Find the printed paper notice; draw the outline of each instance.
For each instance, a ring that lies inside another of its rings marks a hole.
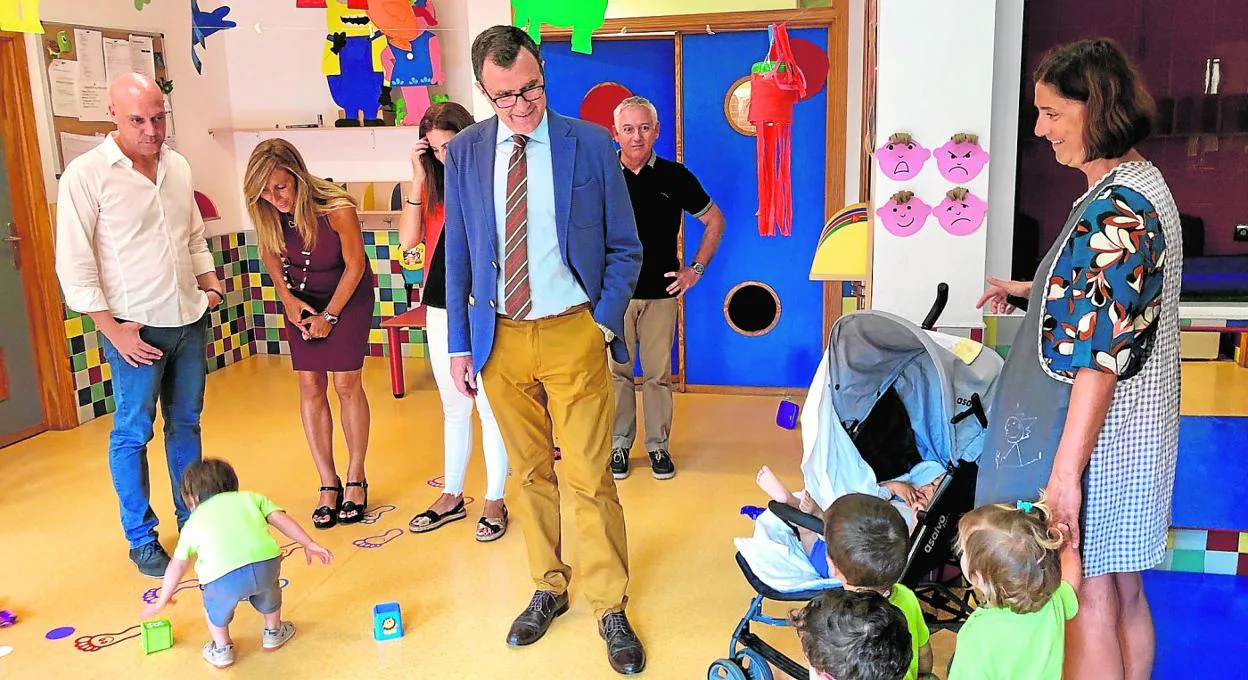
[[[94,85],[107,86],[104,58],[102,34],[98,31],[82,29],[75,29],[75,49],[80,68],[80,81],[85,85]]]
[[[78,116],[82,121],[93,122],[107,122],[111,120],[108,110],[108,92],[107,87],[101,84],[97,85],[88,84],[81,77],[81,72],[78,95]]]
[[[48,72],[54,116],[77,118],[79,114],[79,67],[78,62],[69,60],[55,59],[48,65]]]
[[[153,39],[149,36],[129,35],[129,41],[131,65],[133,71],[147,76],[153,80],[156,80]]]
[[[112,83],[116,77],[132,72],[131,57],[131,45],[129,40],[109,38],[104,38],[103,43],[104,59],[107,83]]]
[[[62,168],[68,166],[70,162],[101,144],[107,138],[103,136],[80,135],[63,132],[60,135],[62,158]]]

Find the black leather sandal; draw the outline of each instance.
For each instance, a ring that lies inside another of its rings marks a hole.
[[[477,530],[475,537],[477,541],[482,543],[491,542],[500,539],[507,531],[509,524],[509,514],[507,508],[504,506],[502,514],[500,518],[494,518],[483,516],[479,518]]]
[[[409,523],[409,530],[414,533],[422,533],[431,531],[451,522],[463,519],[467,516],[464,500],[461,498],[457,504],[446,512],[440,514],[430,509],[416,515]]]
[[[336,525],[339,519],[338,514],[342,509],[343,487],[340,478],[336,478],[336,486],[323,486],[318,489],[322,492],[327,491],[337,491],[337,501],[334,507],[326,506],[321,506],[314,510],[312,514],[312,523],[315,528],[320,529],[327,529]]]
[[[337,516],[340,523],[345,524],[359,523],[364,517],[368,502],[368,485],[367,481],[354,482],[348,481],[345,487],[360,487],[364,489],[364,498],[363,502],[358,504],[353,501],[345,500],[342,504]]]

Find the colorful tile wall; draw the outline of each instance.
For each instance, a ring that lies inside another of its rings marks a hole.
[[[209,371],[214,371],[256,354],[289,354],[283,313],[271,280],[261,264],[254,232],[239,232],[209,238],[209,246],[226,292],[226,300],[222,308],[211,313],[212,334],[206,354]],[[77,391],[79,423],[83,423],[110,412],[115,408],[108,365],[104,359],[99,335],[90,319],[65,308],[66,343]],[[377,279],[378,291],[369,343],[369,355],[380,357],[386,355],[385,336],[379,325],[382,319],[406,311],[408,297],[400,264],[397,232],[364,231],[365,250]],[[419,358],[426,356],[423,330],[406,331],[403,356]]]
[[[1248,531],[1208,530],[1196,529],[1172,528],[1169,533],[1165,557],[1158,570],[1248,576]]]

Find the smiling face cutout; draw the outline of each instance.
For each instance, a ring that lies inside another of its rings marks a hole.
[[[948,233],[955,236],[965,236],[973,233],[979,229],[984,219],[987,207],[986,203],[964,188],[959,187],[948,192],[944,200],[935,207],[934,212],[942,228]]]
[[[874,154],[881,170],[888,179],[899,180],[907,180],[915,177],[931,154],[929,150],[925,148],[906,133],[896,133],[877,149]]]
[[[964,183],[976,178],[990,158],[988,153],[981,148],[976,135],[968,134],[958,134],[933,152],[941,176],[951,182]]]
[[[875,212],[887,231],[895,236],[902,237],[909,237],[918,232],[931,214],[932,208],[910,192],[904,191],[895,194]]]

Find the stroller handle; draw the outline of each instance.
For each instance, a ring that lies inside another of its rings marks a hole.
[[[948,292],[949,288],[947,283],[942,282],[937,285],[937,293],[936,298],[931,308],[921,324],[921,328],[928,331],[932,330],[943,311],[948,301]]]
[[[822,520],[815,516],[804,512],[792,506],[772,500],[768,504],[768,509],[785,523],[796,528],[805,528],[822,535],[824,531],[824,526]]]

